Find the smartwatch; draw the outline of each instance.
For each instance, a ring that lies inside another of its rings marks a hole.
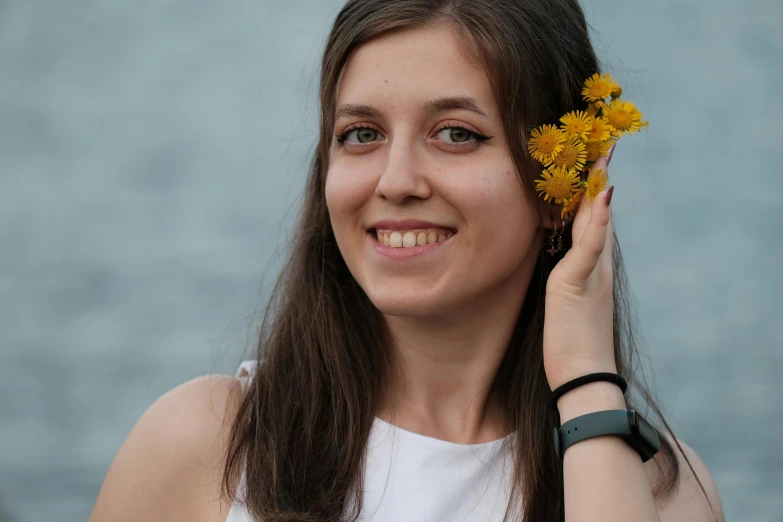
[[[562,459],[567,448],[576,443],[589,438],[606,435],[616,435],[621,437],[634,449],[638,452],[644,463],[652,458],[660,449],[660,441],[656,429],[645,420],[634,410],[606,410],[592,413],[577,417],[568,421],[559,428],[554,428],[554,442],[557,453]]]

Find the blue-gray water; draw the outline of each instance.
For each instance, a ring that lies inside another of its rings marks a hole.
[[[0,0],[0,446],[0,503],[12,521],[85,521],[111,459],[143,410],[165,391],[191,377],[210,372],[231,372],[252,340],[260,297],[277,269],[270,257],[284,247],[317,128],[313,92],[318,55],[340,2],[247,0],[230,3],[201,0]],[[585,4],[599,54],[652,122],[648,131],[623,140],[613,161],[615,219],[638,302],[642,330],[660,394],[677,431],[702,456],[717,480],[729,521],[783,521],[783,451],[783,404],[777,398],[783,367],[782,146],[778,143],[783,115],[783,4],[779,0],[591,1]]]

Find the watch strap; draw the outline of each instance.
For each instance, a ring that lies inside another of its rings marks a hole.
[[[632,434],[629,418],[629,410],[607,410],[592,413],[569,420],[559,428],[555,428],[555,442],[561,459],[566,449],[572,445],[583,440],[604,435],[617,435],[625,438]]]
[[[660,439],[656,429],[634,410],[607,410],[587,414],[570,420],[558,428],[554,428],[554,441],[557,454],[562,458],[566,449],[577,442],[590,438],[605,435],[617,435],[622,437],[632,448],[638,452],[643,462],[650,460],[660,449]]]

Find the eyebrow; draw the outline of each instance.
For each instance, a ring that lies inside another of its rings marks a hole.
[[[428,114],[434,114],[442,112],[461,109],[473,112],[485,117],[489,117],[478,107],[478,104],[474,98],[465,96],[460,97],[451,97],[441,98],[426,102],[421,107],[422,111]]]
[[[474,98],[465,96],[448,97],[432,100],[425,102],[420,106],[420,110],[426,114],[430,115],[448,111],[461,109],[473,112],[485,117],[488,117],[486,113],[481,110]],[[381,114],[377,109],[367,105],[351,104],[339,106],[336,112],[335,119],[342,117],[355,117],[380,118]]]

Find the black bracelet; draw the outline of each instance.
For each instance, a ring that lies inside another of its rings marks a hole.
[[[627,382],[619,375],[612,373],[593,373],[572,380],[560,386],[552,392],[550,404],[553,409],[557,410],[557,402],[562,395],[582,385],[594,382],[604,381],[613,383],[620,387],[624,395],[627,389]]]

